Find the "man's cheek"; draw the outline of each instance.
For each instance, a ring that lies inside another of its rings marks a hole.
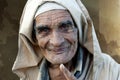
[[[38,43],[39,47],[45,49],[46,46],[48,41],[47,39],[40,39],[42,40],[38,40]]]
[[[65,37],[69,42],[73,44],[78,41],[77,37],[77,33],[76,35],[67,36]]]

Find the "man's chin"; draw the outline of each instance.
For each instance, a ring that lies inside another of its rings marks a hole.
[[[67,60],[61,59],[62,60],[59,59],[57,60],[49,60],[50,63],[54,65],[56,65],[65,64],[69,62],[71,60]]]

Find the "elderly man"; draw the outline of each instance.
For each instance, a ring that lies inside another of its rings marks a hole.
[[[20,80],[120,80],[120,69],[119,64],[116,63],[112,58],[107,55],[103,54],[102,53],[99,46],[91,19],[90,18],[87,11],[83,5],[80,0],[32,0],[28,0],[24,9],[23,14],[21,18],[20,24],[19,39],[19,49],[17,57],[13,67],[13,71],[20,77]]]

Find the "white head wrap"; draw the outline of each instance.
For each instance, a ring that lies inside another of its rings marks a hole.
[[[79,33],[79,39],[78,39],[80,44],[84,47],[92,54],[94,54],[101,53],[101,49],[100,49],[99,45],[94,29],[92,21],[90,18],[88,13],[86,9],[83,5],[80,0],[28,0],[28,2],[27,2],[22,15],[20,23],[19,36],[19,48],[17,57],[15,62],[13,66],[13,71],[22,79],[27,80],[29,80],[24,78],[26,78],[26,76],[30,77],[30,74],[34,76],[34,79],[29,79],[30,80],[37,80],[37,72],[39,71],[38,66],[41,62],[43,56],[40,53],[39,47],[35,45],[35,44],[32,38],[33,22],[34,18],[39,14],[49,10],[56,9],[67,9],[69,11],[73,18],[77,26]]]
[[[35,17],[40,14],[45,12],[48,11],[56,9],[61,9],[65,10],[65,8],[55,3],[47,3],[46,1],[46,3],[39,7],[35,15]]]

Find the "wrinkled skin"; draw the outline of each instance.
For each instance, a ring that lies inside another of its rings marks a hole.
[[[55,64],[59,64],[66,63],[71,60],[74,56],[76,52],[77,46],[77,32],[73,23],[73,21],[69,13],[67,12],[69,11],[63,10],[54,10],[52,11],[48,11],[44,13],[40,14],[36,17],[36,37],[41,50],[43,51],[42,53],[44,56],[50,63]]]
[[[48,11],[38,15],[35,19],[36,23],[35,28],[36,32],[36,36],[37,42],[41,50],[41,54],[43,54],[43,55],[48,61],[49,62],[54,65],[59,65],[58,67],[59,69],[57,70],[60,70],[64,76],[63,78],[62,76],[62,79],[67,76],[64,75],[64,68],[60,68],[60,64],[66,64],[70,62],[75,55],[76,53],[78,41],[77,40],[77,29],[75,27],[71,16],[67,10],[50,10],[52,11]],[[67,79],[68,80],[74,80],[72,79],[68,79],[66,78],[65,80]],[[59,80],[58,78],[57,80]]]

